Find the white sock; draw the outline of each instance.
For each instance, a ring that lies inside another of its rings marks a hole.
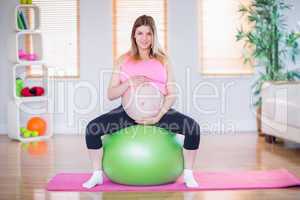
[[[192,188],[199,187],[199,186],[193,175],[193,171],[189,169],[184,169],[183,175],[184,177],[184,181],[185,185],[189,188]]]
[[[102,184],[103,182],[102,170],[97,170],[95,171],[94,171],[91,177],[86,182],[82,184],[82,187],[89,189],[99,184]]]

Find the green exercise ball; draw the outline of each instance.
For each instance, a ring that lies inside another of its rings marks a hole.
[[[151,126],[138,125],[125,128],[105,137],[103,141],[103,162],[102,160],[103,169],[105,173],[111,181],[121,184],[130,185],[156,185],[174,182],[181,174],[183,170],[183,158],[182,149],[179,143],[176,142],[175,134],[168,131],[162,128]]]

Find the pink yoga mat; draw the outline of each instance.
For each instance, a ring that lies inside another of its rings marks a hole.
[[[99,185],[89,190],[82,187],[82,183],[88,179],[91,174],[85,173],[60,173],[53,177],[49,182],[47,186],[47,191],[91,191],[95,192],[100,191],[136,191],[134,192],[143,191],[175,191],[208,190],[220,190],[243,189],[257,189],[278,188],[282,188],[294,186],[300,186],[300,179],[289,172],[285,169],[276,169],[278,170],[260,171],[254,171],[210,172],[195,172],[195,177],[200,185],[199,188],[186,188],[182,181],[182,177],[178,179],[175,183],[157,186],[129,186],[117,184],[112,182],[105,177],[103,185]]]

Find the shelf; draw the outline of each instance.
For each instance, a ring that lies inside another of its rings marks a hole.
[[[20,103],[20,104],[16,101],[10,101],[8,105],[8,108],[10,112],[7,113],[8,119],[8,136],[12,139],[18,140],[22,142],[28,142],[44,140],[50,138],[53,134],[52,130],[52,126],[53,120],[52,115],[48,110],[49,105],[48,102],[42,102],[39,104],[31,102],[30,103],[24,102]],[[25,138],[21,135],[20,130],[21,127],[26,127],[27,125],[28,120],[32,117],[36,117],[37,116],[43,118],[47,124],[47,126],[45,134],[41,136]]]
[[[24,31],[16,33],[16,59],[17,63],[36,62],[42,62],[43,58],[43,49],[42,36],[41,32],[35,31]]]
[[[21,61],[15,64],[20,66],[29,65],[27,66],[31,65],[44,65],[45,63],[45,62],[41,60],[37,61],[31,61],[19,60]]]
[[[21,4],[17,6],[16,5],[15,13],[15,17],[16,31],[33,30],[41,29],[40,28],[40,11],[39,7],[34,4]],[[18,26],[18,21],[17,16],[19,11],[22,11],[24,17],[26,22],[29,27],[28,29],[20,29]]]
[[[41,141],[51,138],[51,136],[49,135],[45,136],[39,136],[35,137],[25,138],[22,137],[19,139],[20,141],[25,143],[30,142]]]
[[[48,101],[48,97],[46,96],[37,96],[33,97],[18,97],[16,98],[16,102],[19,104],[25,102],[39,102]]]
[[[41,34],[41,32],[38,28],[37,30],[23,30],[16,32],[17,35],[24,34],[35,34],[36,33]]]
[[[16,6],[16,10],[18,8],[24,8],[22,7],[27,8],[39,8],[37,5],[32,3],[33,4],[19,4]]]
[[[12,95],[13,99],[17,100],[20,102],[32,102],[47,101],[49,95],[49,91],[48,86],[49,86],[48,81],[49,83],[48,76],[48,68],[44,65],[30,65],[16,64],[12,69],[12,82],[13,82],[12,86],[13,90],[12,91]],[[22,81],[23,79],[24,87],[28,87],[29,89],[35,86],[42,87],[44,90],[44,94],[41,96],[31,96],[27,97],[17,96],[16,87],[17,89],[16,79],[21,77]],[[30,69],[34,72],[34,71],[41,72],[41,76],[42,77],[38,78],[27,77],[28,73]]]

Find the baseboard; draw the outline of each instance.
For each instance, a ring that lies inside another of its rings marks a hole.
[[[53,129],[54,134],[72,135],[77,135],[82,134],[84,133],[79,133],[79,131],[74,128],[62,126],[55,126]],[[0,124],[0,135],[7,135],[7,128],[6,124]]]
[[[236,120],[237,124],[236,129],[238,132],[256,132],[257,130],[256,120]]]
[[[201,132],[203,133],[204,132],[209,135],[212,134],[232,134],[241,133],[256,132],[256,123],[250,120],[237,120],[235,121],[223,123],[210,123],[211,126],[216,126],[209,129],[208,128],[209,131],[206,130],[202,128]],[[77,127],[68,127],[64,125],[66,124],[60,124],[53,126],[53,130],[54,134],[73,135],[79,135],[84,134],[84,130]],[[7,129],[6,124],[0,124],[0,135],[7,135]],[[232,128],[230,128],[230,123],[232,123]],[[225,129],[221,127],[225,125]],[[229,129],[226,129],[226,125],[227,127]]]
[[[79,130],[75,127],[67,127],[61,124],[62,125],[55,125],[53,128],[53,130],[54,134],[63,135],[79,135],[83,134],[83,132]]]
[[[256,122],[252,120],[215,120],[217,121],[200,122],[201,133],[203,133],[206,135],[215,135],[234,134],[247,133],[251,132],[256,133],[257,129],[256,126]]]

